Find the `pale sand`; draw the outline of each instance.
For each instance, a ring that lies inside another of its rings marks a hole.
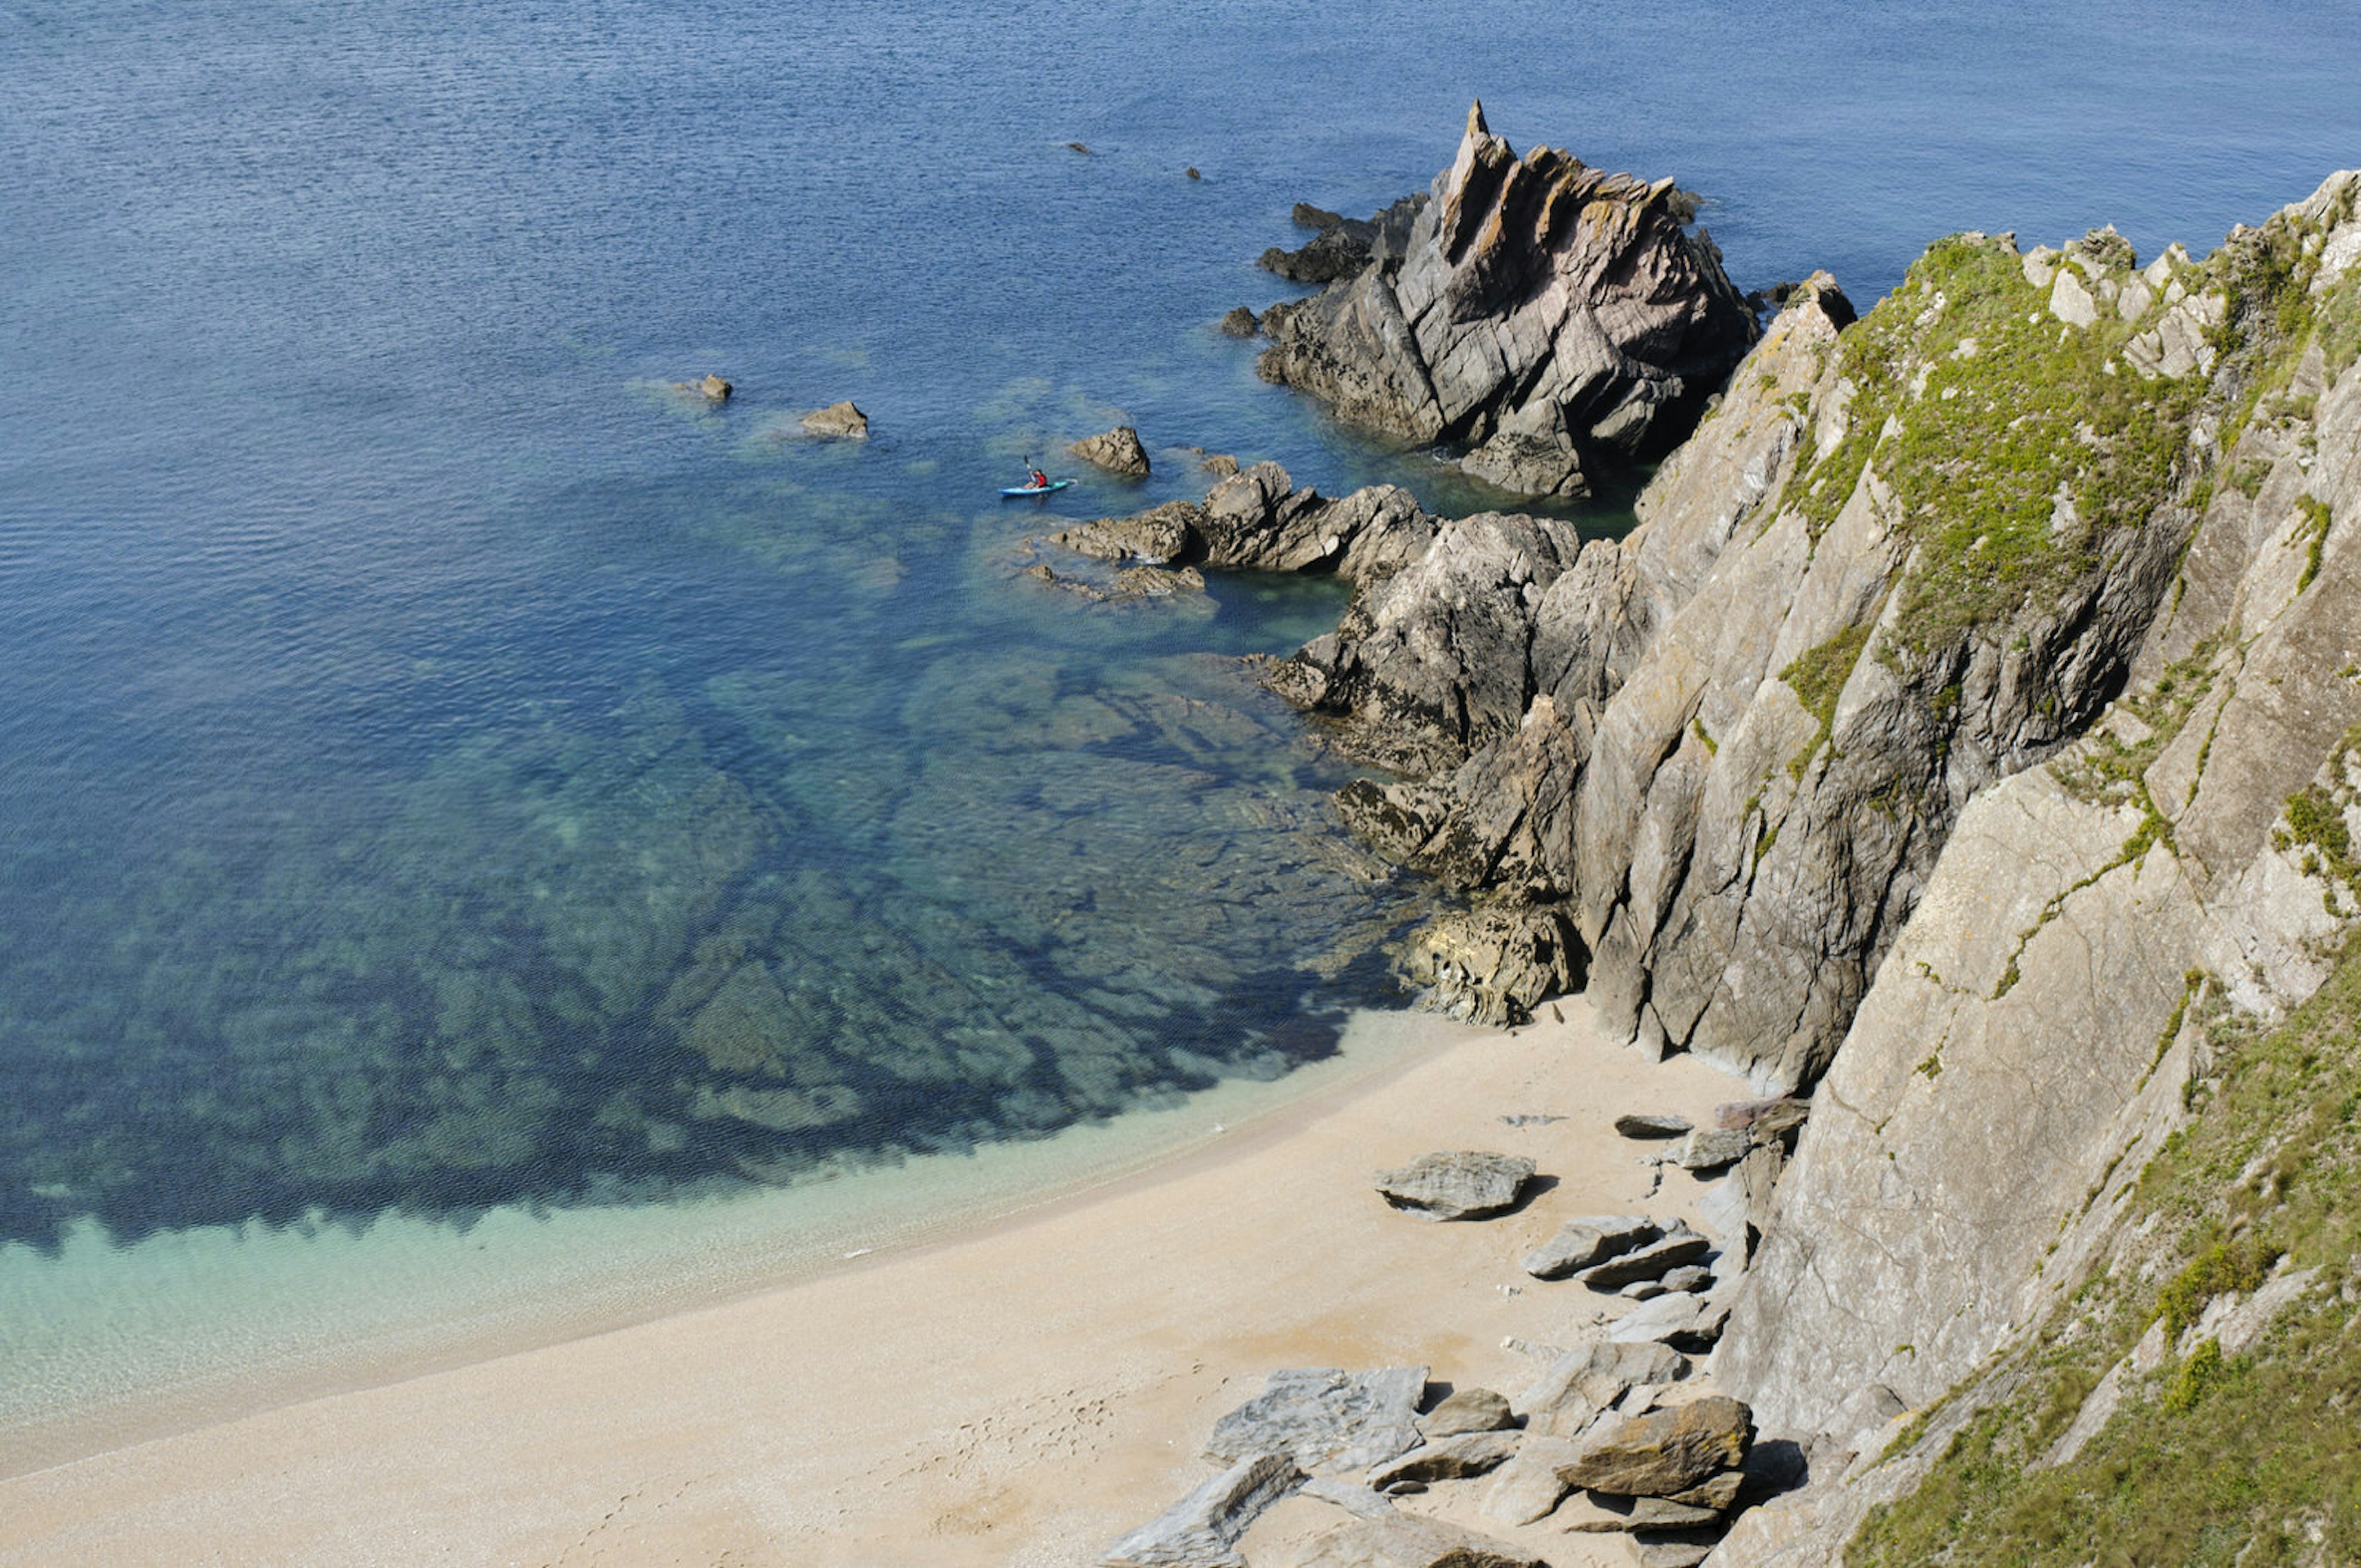
[[[1509,1035],[1427,1019],[1433,1043],[1401,1067],[1165,1166],[957,1240],[900,1251],[706,1310],[241,1418],[0,1482],[0,1564],[1084,1564],[1213,1471],[1195,1453],[1213,1423],[1279,1366],[1428,1365],[1436,1382],[1516,1389],[1539,1368],[1503,1340],[1567,1343],[1594,1338],[1606,1299],[1523,1276],[1515,1260],[1577,1212],[1691,1213],[1703,1184],[1673,1168],[1653,1198],[1642,1152],[1609,1127],[1625,1109],[1676,1110],[1701,1121],[1743,1086],[1686,1058],[1656,1066],[1597,1038],[1583,1003],[1563,1003],[1565,1018]],[[1389,1210],[1370,1190],[1370,1173],[1433,1150],[1466,1147],[1530,1154],[1556,1183],[1511,1217],[1436,1225]],[[1556,1537],[1555,1563],[1629,1563],[1628,1548],[1613,1539]],[[1283,1534],[1320,1522],[1325,1505],[1299,1500],[1272,1516]],[[1512,1113],[1565,1115],[1553,1125],[1506,1126]]]

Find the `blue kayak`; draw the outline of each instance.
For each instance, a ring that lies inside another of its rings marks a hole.
[[[999,493],[1004,497],[1020,497],[1047,495],[1069,487],[1074,482],[1071,479],[1060,478],[1053,480],[1046,486],[1032,486],[1001,488]]]

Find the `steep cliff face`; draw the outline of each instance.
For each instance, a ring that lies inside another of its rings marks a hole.
[[[1806,289],[1733,376],[1719,410],[1652,481],[1628,539],[1588,543],[1532,604],[1526,713],[1514,734],[1465,733],[1467,758],[1451,774],[1346,792],[1344,810],[1381,849],[1459,887],[1563,909],[1590,955],[1590,989],[1603,1018],[1653,1050],[1686,1047],[1784,1091],[1823,1070],[1969,798],[2062,746],[2118,691],[2197,519],[2189,499],[2206,466],[2192,440],[2214,350],[2135,361],[2150,341],[2180,343],[2225,308],[2220,283],[2174,253],[2138,273],[2112,235],[2027,258],[2007,239],[1966,235],[1934,247],[1894,296],[1861,323],[1825,279]],[[1417,731],[1419,707],[1397,701],[1387,652],[1348,621],[1337,636],[1307,648],[1286,691],[1346,718],[1346,735]],[[1400,740],[1361,748],[1380,762],[1418,753]]]
[[[1453,167],[1440,174],[1401,250],[1381,247],[1373,264],[1310,300],[1274,306],[1262,319],[1272,344],[1257,365],[1262,376],[1326,400],[1343,418],[1420,441],[1469,444],[1468,470],[1512,492],[1578,496],[1587,488],[1584,464],[1600,453],[1642,454],[1678,439],[1700,402],[1754,338],[1754,317],[1729,283],[1709,237],[1686,227],[1691,203],[1667,179],[1650,183],[1590,169],[1566,153],[1542,147],[1521,159],[1485,125],[1480,104],[1473,108]]]
[[[2361,868],[2350,848],[2361,819],[2361,274],[2356,176],[2342,174],[2258,231],[2236,232],[2205,269],[2223,302],[2219,325],[2197,347],[2225,350],[2191,441],[2204,471],[2202,521],[2142,636],[2124,695],[2073,747],[1974,798],[1838,1051],[1717,1364],[1773,1431],[1833,1431],[1839,1407],[1873,1385],[1923,1408],[2046,1323],[2120,1237],[2140,1171],[2188,1114],[2185,1087],[2210,1069],[2201,1015],[2223,1006],[2268,1020],[2312,993],[2361,905]],[[1758,1520],[1723,1548],[1717,1563],[1828,1562],[1872,1504],[1907,1492],[1977,1401],[1962,1400],[1912,1453]]]
[[[1780,1091],[1818,1083],[1817,1108],[1731,1318],[1716,1371],[1765,1427],[1841,1454],[1865,1410],[1931,1405],[2055,1316],[2097,1260],[2118,1256],[2136,1180],[2189,1115],[2187,1087],[2213,1069],[2207,1019],[2273,1017],[2319,987],[2361,898],[2361,557],[2353,519],[2361,497],[2361,180],[2348,173],[2196,264],[2176,247],[2143,269],[2110,230],[2051,251],[1973,234],[1940,242],[1860,322],[1825,279],[1802,292],[1734,374],[1717,411],[1650,484],[1631,536],[1567,548],[1487,519],[1480,550],[1442,526],[1426,556],[1362,584],[1343,626],[1272,676],[1277,688],[1338,718],[1344,743],[1416,777],[1345,791],[1345,816],[1383,850],[1477,896],[1476,927],[1438,937],[1422,960],[1444,995],[1479,1015],[1513,1017],[1548,964],[1587,977],[1600,1016],[1650,1049],[1690,1048]],[[1905,1495],[1982,1395],[1959,1399],[1914,1452],[1741,1526],[1717,1562],[1828,1562],[1873,1501]],[[1448,634],[1464,620],[1500,656],[1455,664]]]

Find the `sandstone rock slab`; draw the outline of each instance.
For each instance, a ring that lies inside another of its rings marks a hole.
[[[1456,1479],[1486,1474],[1506,1463],[1518,1450],[1522,1434],[1512,1431],[1492,1430],[1463,1433],[1431,1442],[1372,1469],[1367,1482],[1372,1489],[1384,1492],[1402,1483]]]
[[[1750,1132],[1760,1137],[1773,1135],[1803,1124],[1810,1114],[1810,1102],[1790,1096],[1725,1102],[1715,1107],[1715,1126],[1721,1130]]]
[[[1430,1442],[1465,1433],[1501,1431],[1515,1425],[1515,1416],[1509,1400],[1498,1392],[1478,1387],[1457,1389],[1420,1419],[1417,1424],[1422,1434]]]
[[[1230,1462],[1270,1452],[1288,1455],[1298,1467],[1312,1475],[1358,1478],[1362,1473],[1419,1445],[1416,1412],[1425,1387],[1426,1368],[1403,1367],[1349,1374],[1335,1368],[1287,1369],[1269,1374],[1263,1392],[1219,1419],[1204,1449],[1207,1457]]]
[[[1246,1457],[1196,1488],[1158,1518],[1117,1541],[1100,1561],[1109,1568],[1243,1568],[1245,1561],[1234,1545],[1266,1508],[1298,1488],[1308,1477],[1285,1455],[1265,1453]]]
[[[1608,1338],[1616,1343],[1656,1342],[1682,1350],[1701,1352],[1718,1341],[1729,1311],[1729,1306],[1709,1297],[1669,1292],[1639,1306],[1609,1327]]]
[[[1570,1438],[1529,1434],[1515,1454],[1495,1473],[1480,1511],[1485,1519],[1513,1527],[1530,1524],[1547,1516],[1557,1508],[1571,1487],[1556,1475],[1558,1467],[1576,1460],[1580,1445]]]
[[[1404,1167],[1379,1172],[1374,1181],[1378,1190],[1391,1206],[1431,1221],[1479,1219],[1503,1212],[1515,1206],[1537,1169],[1532,1158],[1489,1151],[1459,1150],[1433,1153]]]
[[[1682,1225],[1651,1244],[1609,1258],[1582,1271],[1577,1277],[1595,1290],[1613,1290],[1635,1281],[1657,1279],[1675,1268],[1696,1261],[1712,1249],[1712,1242],[1701,1234]]]
[[[1695,1486],[1719,1472],[1741,1465],[1754,1436],[1751,1412],[1745,1405],[1725,1396],[1716,1396],[1630,1420],[1584,1443],[1582,1453],[1559,1472],[1570,1486],[1626,1497],[1662,1498]]]
[[[1673,1164],[1692,1171],[1718,1169],[1737,1163],[1755,1146],[1752,1133],[1718,1128],[1699,1128],[1686,1135],[1670,1157]]]
[[[1669,1113],[1627,1113],[1618,1116],[1613,1123],[1615,1132],[1628,1139],[1654,1140],[1680,1137],[1691,1132],[1695,1125],[1687,1117]]]
[[[1562,1279],[1581,1270],[1656,1241],[1664,1234],[1655,1222],[1639,1215],[1594,1215],[1567,1220],[1552,1238],[1525,1255],[1520,1266],[1533,1277],[1548,1280]]]
[[[1388,1517],[1355,1519],[1314,1540],[1294,1561],[1293,1568],[1549,1568],[1545,1560],[1524,1549],[1435,1519],[1397,1513]]]

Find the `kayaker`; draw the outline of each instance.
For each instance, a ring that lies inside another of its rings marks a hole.
[[[1050,482],[1046,473],[1038,467],[1029,467],[1029,486],[1037,489],[1046,489]]]

